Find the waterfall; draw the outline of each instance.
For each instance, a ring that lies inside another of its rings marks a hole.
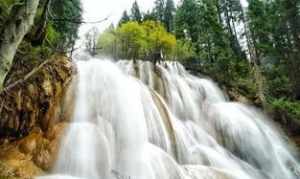
[[[57,163],[52,171],[53,175],[38,177],[38,179],[294,179],[299,178],[299,163],[296,158],[293,150],[286,139],[265,115],[254,108],[246,105],[229,101],[226,96],[211,80],[194,76],[187,72],[179,62],[162,62],[154,66],[149,62],[120,61],[116,62],[100,59],[92,59],[87,61],[77,61],[78,77],[75,81],[77,88],[76,103],[74,117],[62,141]]]

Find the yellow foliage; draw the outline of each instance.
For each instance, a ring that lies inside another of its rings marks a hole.
[[[162,24],[158,22],[154,21],[146,21],[139,23],[134,21],[130,21],[123,24],[116,29],[111,29],[111,28],[100,35],[98,42],[99,47],[102,48],[103,54],[108,55],[107,53],[110,53],[110,55],[118,56],[120,58],[135,59],[140,58],[144,58],[153,59],[156,54],[163,54],[164,59],[174,59],[175,51],[177,47],[176,37],[170,33],[168,33]],[[107,49],[112,49],[112,47],[117,50],[104,50]]]

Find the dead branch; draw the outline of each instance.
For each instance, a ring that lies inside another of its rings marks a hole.
[[[101,23],[108,20],[110,18],[108,17],[107,17],[103,19],[98,21],[84,21],[77,19],[60,18],[56,18],[50,19],[50,21],[57,22],[65,22],[69,23],[82,24],[94,24]]]
[[[10,90],[19,85],[25,82],[31,77],[35,74],[43,67],[48,63],[52,61],[53,60],[51,57],[50,59],[46,60],[37,67],[35,68],[30,72],[22,78],[9,85],[3,89],[0,93],[1,94],[5,93],[5,94],[9,92]]]

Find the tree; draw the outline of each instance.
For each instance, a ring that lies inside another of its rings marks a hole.
[[[131,19],[134,21],[141,22],[142,20],[142,16],[140,11],[139,6],[137,2],[138,1],[135,1],[132,6],[131,11]]]
[[[150,59],[155,62],[159,60],[166,59],[170,59],[174,49],[175,49],[176,45],[176,40],[175,36],[167,32],[163,25],[158,22],[152,21],[145,21],[142,25],[145,30],[146,34],[146,41],[147,43],[146,56]],[[158,56],[162,56],[163,57],[158,57]],[[161,58],[162,59],[157,59],[157,58]]]
[[[35,16],[39,5],[39,0],[28,0],[22,3],[14,5],[10,13],[9,17],[4,26],[0,34],[0,40],[1,38],[0,45],[0,88],[4,87],[4,82],[7,74],[10,69],[15,55],[18,47],[22,41],[24,37],[29,31],[33,25]]]
[[[177,10],[175,20],[175,33],[177,38],[184,39],[190,39],[193,43],[197,43],[199,36],[199,19],[200,21],[199,15],[199,11],[200,13],[199,7],[196,1],[194,0],[183,0],[181,5]]]
[[[157,21],[161,22],[162,23],[164,22],[165,8],[165,0],[155,0],[155,3],[154,1],[155,6],[153,10],[155,16]]]
[[[130,18],[126,10],[123,12],[123,14],[118,24],[118,26],[122,26],[121,25],[128,22],[129,20],[130,22]]]
[[[140,56],[140,51],[144,45],[145,43],[144,38],[145,40],[145,34],[144,29],[140,26],[138,22],[134,21],[135,22],[129,22],[125,24],[124,24],[119,28],[117,29],[117,33],[119,40],[121,44],[121,51],[123,52],[121,56],[121,58],[131,59],[135,60],[139,58]]]
[[[116,32],[116,31],[113,25],[112,25],[102,33],[100,35],[98,39],[97,46],[97,52],[103,55],[112,57],[115,59],[117,59],[118,55],[118,38]],[[124,24],[126,24],[125,22]]]
[[[93,57],[94,56],[97,54],[97,40],[99,39],[97,39],[99,32],[97,28],[95,27],[91,28],[85,35],[85,41],[86,51],[90,53]]]
[[[99,53],[103,55],[109,56],[113,56],[114,58],[131,59],[145,59],[155,61],[165,59],[172,59],[177,58],[173,55],[177,54],[174,51],[176,47],[176,40],[175,36],[167,32],[163,25],[161,23],[154,21],[145,21],[141,23],[134,21],[130,21],[115,29],[111,27],[106,30],[100,36],[98,40]]]
[[[293,91],[296,99],[300,99],[300,73],[299,75],[300,69],[300,4],[299,0],[285,0],[283,1],[283,5],[285,12],[287,21],[288,31],[290,35],[289,39],[292,50],[290,55],[289,62],[290,66],[289,67],[290,71],[289,73],[291,80],[293,84]]]
[[[148,11],[144,14],[143,19],[143,21],[156,21],[156,17],[154,12]]]
[[[240,25],[243,20],[243,11],[242,6],[240,0],[220,0],[217,4],[218,9],[220,18],[220,20],[224,23],[229,35],[231,47],[234,51],[237,56],[242,59],[243,57],[245,60],[246,56],[243,51],[239,41],[239,35],[240,33],[238,31],[237,26]]]
[[[173,32],[174,28],[174,20],[175,10],[176,12],[175,6],[173,0],[167,0],[166,2],[166,6],[164,12],[164,21],[163,21],[166,27],[166,30],[169,32]]]
[[[81,1],[79,0],[63,0],[65,1],[57,0],[51,0],[50,13],[50,17],[52,21],[51,25],[53,26],[54,30],[58,33],[59,37],[59,39],[58,44],[54,44],[57,48],[62,49],[70,48],[78,37],[78,31],[80,24],[81,23],[76,23],[72,22],[72,20],[81,21],[82,19],[82,12]],[[62,20],[57,20],[57,19],[61,19]]]

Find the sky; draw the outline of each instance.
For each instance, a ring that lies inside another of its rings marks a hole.
[[[83,8],[83,17],[85,21],[98,21],[108,17],[108,20],[102,23],[98,24],[85,24],[80,28],[80,32],[79,33],[82,38],[86,32],[90,29],[96,26],[99,31],[100,32],[101,32],[107,28],[111,23],[117,24],[122,15],[123,11],[126,10],[130,11],[132,5],[135,0],[81,0]],[[140,7],[141,11],[145,12],[152,9],[154,5],[154,0],[137,0],[138,3]],[[246,7],[246,0],[241,0],[242,4]],[[177,3],[181,0],[174,0],[175,4],[179,4]]]

